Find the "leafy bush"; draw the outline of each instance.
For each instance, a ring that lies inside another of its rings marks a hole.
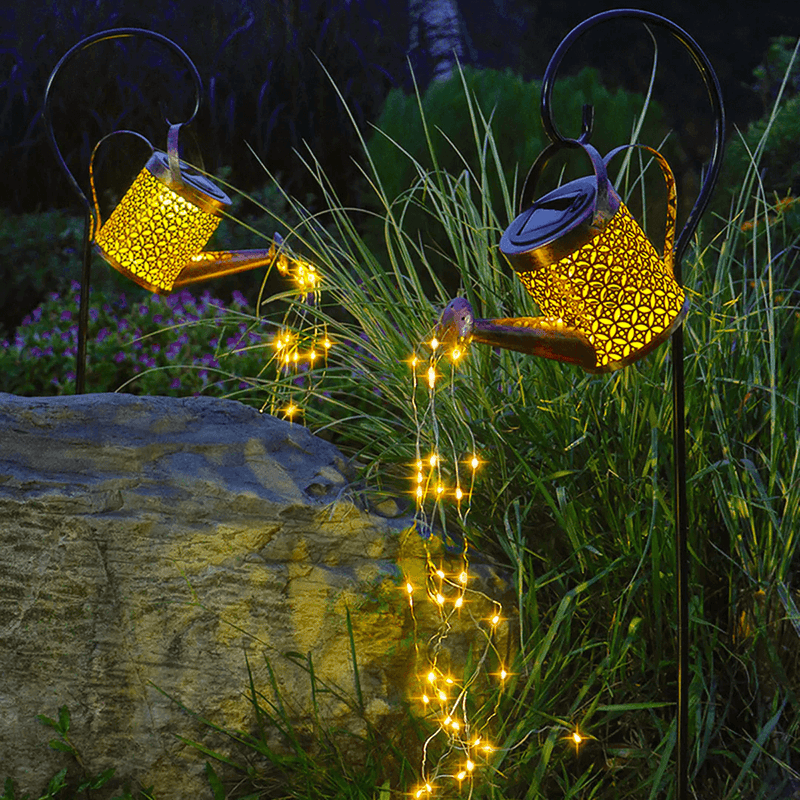
[[[243,391],[254,384],[239,376],[258,376],[267,361],[272,331],[266,326],[254,330],[244,298],[236,294],[228,310],[206,291],[198,299],[186,290],[164,298],[144,292],[139,297],[122,294],[108,295],[94,289],[90,294],[86,388],[92,392],[113,391],[120,387],[137,394],[184,396],[203,393],[226,395]],[[65,297],[54,292],[24,320],[11,341],[0,341],[0,371],[4,390],[21,395],[74,394],[80,285],[74,281]]]
[[[418,98],[395,88],[391,91],[367,145],[385,194],[392,200],[408,189],[418,177],[417,164],[428,171],[438,167],[454,176],[466,169],[474,175],[480,174],[479,163],[487,155],[482,149],[488,142],[476,140],[475,115],[488,121],[492,147],[497,149],[506,185],[520,189],[529,168],[549,141],[542,126],[539,112],[541,81],[527,81],[509,71],[481,70],[466,67],[448,80],[434,83]],[[592,142],[602,154],[630,141],[634,122],[642,113],[645,101],[642,95],[619,89],[611,91],[604,85],[596,69],[586,68],[576,75],[559,80],[554,88],[553,112],[556,123],[565,135],[578,136],[583,104],[594,105],[597,123]],[[639,140],[658,146],[666,132],[660,108],[651,102]],[[591,171],[591,165],[585,157],[575,156],[566,165],[565,180],[579,177]],[[500,188],[495,177],[487,175],[492,197],[501,197]],[[407,157],[399,156],[396,142],[400,144]],[[512,191],[515,200],[519,192]]]
[[[70,277],[75,277],[82,246],[83,226],[81,220],[56,211],[12,216],[0,210],[0,278],[4,289],[0,296],[0,337],[10,335],[25,315],[42,301],[48,292],[59,292],[68,286]]]

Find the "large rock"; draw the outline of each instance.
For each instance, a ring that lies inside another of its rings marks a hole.
[[[246,697],[249,664],[258,690],[271,699],[270,666],[291,716],[302,726],[312,715],[315,700],[324,723],[357,731],[368,721],[389,730],[401,713],[402,700],[416,689],[403,575],[423,586],[425,565],[420,539],[403,519],[390,520],[367,512],[347,481],[343,459],[335,448],[303,429],[230,401],[97,395],[63,398],[22,398],[0,394],[0,779],[12,775],[21,791],[39,792],[66,758],[44,744],[53,734],[35,721],[38,713],[56,717],[59,706],[67,704],[73,716],[72,738],[91,772],[115,766],[119,778],[154,786],[159,797],[209,796],[201,755],[178,738],[203,739],[203,726],[182,706],[230,729],[252,730],[253,710]],[[357,697],[347,620],[350,613],[363,706],[359,713],[332,692],[312,696],[308,658],[317,678],[353,700]],[[435,625],[419,608],[419,625]]]

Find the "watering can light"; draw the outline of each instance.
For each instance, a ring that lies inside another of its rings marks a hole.
[[[267,249],[227,252],[204,252],[203,248],[219,224],[222,212],[231,204],[228,196],[199,171],[178,158],[178,130],[195,119],[202,97],[202,82],[195,65],[179,46],[163,35],[140,28],[115,28],[86,37],[71,48],[54,67],[45,90],[43,116],[50,143],[56,158],[85,207],[86,223],[85,228],[78,333],[76,393],[84,392],[88,319],[88,300],[92,246],[111,266],[149,291],[164,294],[191,283],[276,263],[279,270],[288,263],[278,236]],[[183,62],[194,82],[195,96],[194,110],[187,122],[170,125],[166,153],[151,148],[151,156],[107,221],[102,224],[94,183],[93,160],[100,144],[117,133],[130,133],[144,139],[131,131],[116,131],[103,137],[94,148],[88,167],[94,208],[67,165],[55,139],[50,106],[55,80],[61,69],[78,54],[95,44],[130,37],[149,39],[169,49]]]
[[[596,175],[571,181],[533,202],[513,221],[503,234],[499,247],[540,309],[543,316],[485,320],[476,319],[466,299],[456,297],[445,310],[440,323],[440,339],[462,345],[470,341],[511,349],[578,365],[593,373],[617,370],[645,356],[670,336],[688,311],[688,299],[673,275],[673,249],[676,203],[675,182],[667,162],[658,152],[645,147],[659,162],[667,184],[667,222],[663,256],[659,255],[617,194],[607,177],[607,162],[624,148],[613,150],[604,160],[589,143],[570,140],[544,151],[532,169],[524,193],[529,196],[548,159],[562,146],[584,149],[592,162]]]
[[[220,214],[231,202],[228,196],[206,177],[181,161],[173,160],[179,166],[173,171],[170,157],[165,152],[155,151],[112,213],[95,235],[95,250],[114,268],[148,290],[162,294],[194,282],[255,268],[271,263],[276,259],[275,243],[269,249],[227,252],[204,252],[203,248],[220,223]]]
[[[677,686],[675,768],[677,800],[689,800],[689,752],[689,537],[686,482],[686,433],[682,322],[689,306],[681,285],[681,259],[709,201],[720,171],[724,147],[725,115],[719,83],[708,57],[688,33],[663,16],[647,11],[623,8],[601,12],[580,23],[561,41],[549,62],[542,82],[541,115],[543,127],[551,143],[534,163],[523,191],[521,212],[502,235],[500,249],[540,308],[542,316],[501,319],[476,319],[468,300],[458,297],[447,304],[438,325],[437,338],[458,347],[473,341],[579,365],[590,372],[608,372],[635,362],[670,337],[672,345],[675,545]],[[714,117],[714,146],[699,194],[675,243],[676,196],[673,175],[662,155],[645,147],[657,160],[667,183],[667,224],[663,256],[659,256],[608,182],[606,165],[622,147],[602,158],[588,143],[593,128],[593,109],[585,106],[580,138],[564,138],[553,121],[551,101],[555,75],[565,53],[577,39],[596,24],[619,19],[637,20],[666,30],[687,49],[705,84]],[[548,159],[561,148],[583,149],[592,162],[595,175],[573,181],[533,201],[533,189]]]

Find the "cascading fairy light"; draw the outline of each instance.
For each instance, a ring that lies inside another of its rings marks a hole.
[[[313,323],[308,321],[307,306],[319,306],[322,279],[318,270],[313,264],[288,254],[284,248],[277,256],[275,265],[279,273],[293,283],[297,296],[294,302],[290,302],[272,342],[272,354],[265,368],[272,364],[275,370],[275,380],[270,397],[261,408],[262,413],[268,406],[271,415],[280,415],[292,422],[304,413],[298,398],[298,394],[311,394],[322,380],[322,373],[317,369],[327,363],[328,354],[333,345],[325,325],[318,322],[315,314]],[[276,234],[276,241],[282,248],[283,240]]]
[[[413,618],[420,710],[436,727],[423,746],[420,784],[411,794],[416,800],[435,795],[443,796],[450,790],[471,795],[476,775],[488,764],[495,749],[487,737],[488,722],[497,714],[497,706],[488,714],[480,708],[473,717],[470,710],[477,682],[483,673],[502,685],[511,676],[497,647],[497,635],[504,622],[502,605],[474,587],[470,570],[468,541],[465,534],[457,568],[437,561],[425,543],[426,577],[424,586],[414,586],[409,576],[405,578],[404,589]],[[444,504],[454,507],[463,528],[469,513],[476,477],[484,463],[472,439],[461,454],[447,431],[441,430],[436,412],[437,396],[447,383],[453,387],[457,368],[466,356],[463,348],[440,342],[435,335],[418,348],[410,360],[412,379],[411,405],[417,433],[411,491],[416,503],[415,528],[420,533],[430,530],[434,516],[445,526]],[[474,622],[479,656],[468,674],[457,675],[451,666],[448,639],[454,621],[465,615]],[[422,648],[419,641],[415,608],[417,602],[427,602],[438,619],[438,627]],[[491,610],[481,617],[472,611],[478,602]],[[489,662],[498,664],[495,672],[488,673]],[[417,398],[424,392],[425,403],[421,409]],[[449,442],[449,453],[444,452],[442,440]]]

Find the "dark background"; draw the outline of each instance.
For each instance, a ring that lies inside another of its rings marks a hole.
[[[0,167],[7,182],[1,205],[13,213],[52,208],[75,208],[76,201],[48,146],[41,119],[41,100],[48,75],[60,57],[84,36],[110,27],[141,26],[163,33],[184,48],[200,70],[207,92],[195,125],[196,143],[210,171],[230,166],[232,183],[248,191],[265,179],[246,142],[293,193],[314,190],[294,151],[312,151],[341,190],[345,201],[357,201],[359,144],[334,83],[362,131],[378,116],[387,93],[393,86],[412,91],[411,69],[423,89],[437,67],[429,47],[437,31],[422,31],[412,39],[413,3],[384,0],[273,0],[257,3],[238,0],[43,3],[14,0],[0,11],[0,132]],[[157,46],[129,41],[124,44],[98,44],[79,57],[59,76],[54,104],[55,133],[73,172],[84,182],[91,146],[105,133],[125,126],[144,133],[157,147],[165,147],[164,114],[175,120],[186,118],[192,100],[183,67]],[[783,2],[664,0],[638,3],[638,7],[660,13],[687,30],[709,55],[723,87],[730,124],[741,126],[762,115],[770,99],[754,89],[753,69],[760,63],[771,37],[800,33],[800,5]],[[458,0],[465,64],[513,70],[527,78],[541,77],[554,48],[570,29],[590,15],[616,6],[597,2],[534,2],[530,0]],[[691,159],[698,167],[708,156],[711,122],[704,85],[685,49],[664,33],[659,39],[659,75],[655,94]],[[639,23],[617,21],[596,27],[576,43],[562,65],[562,75],[588,64],[598,66],[609,85],[644,91],[652,62],[652,42]],[[124,172],[124,157],[138,145],[121,140],[109,144],[101,162]],[[558,121],[565,133],[577,133],[578,121]],[[184,139],[192,157],[192,137]]]

